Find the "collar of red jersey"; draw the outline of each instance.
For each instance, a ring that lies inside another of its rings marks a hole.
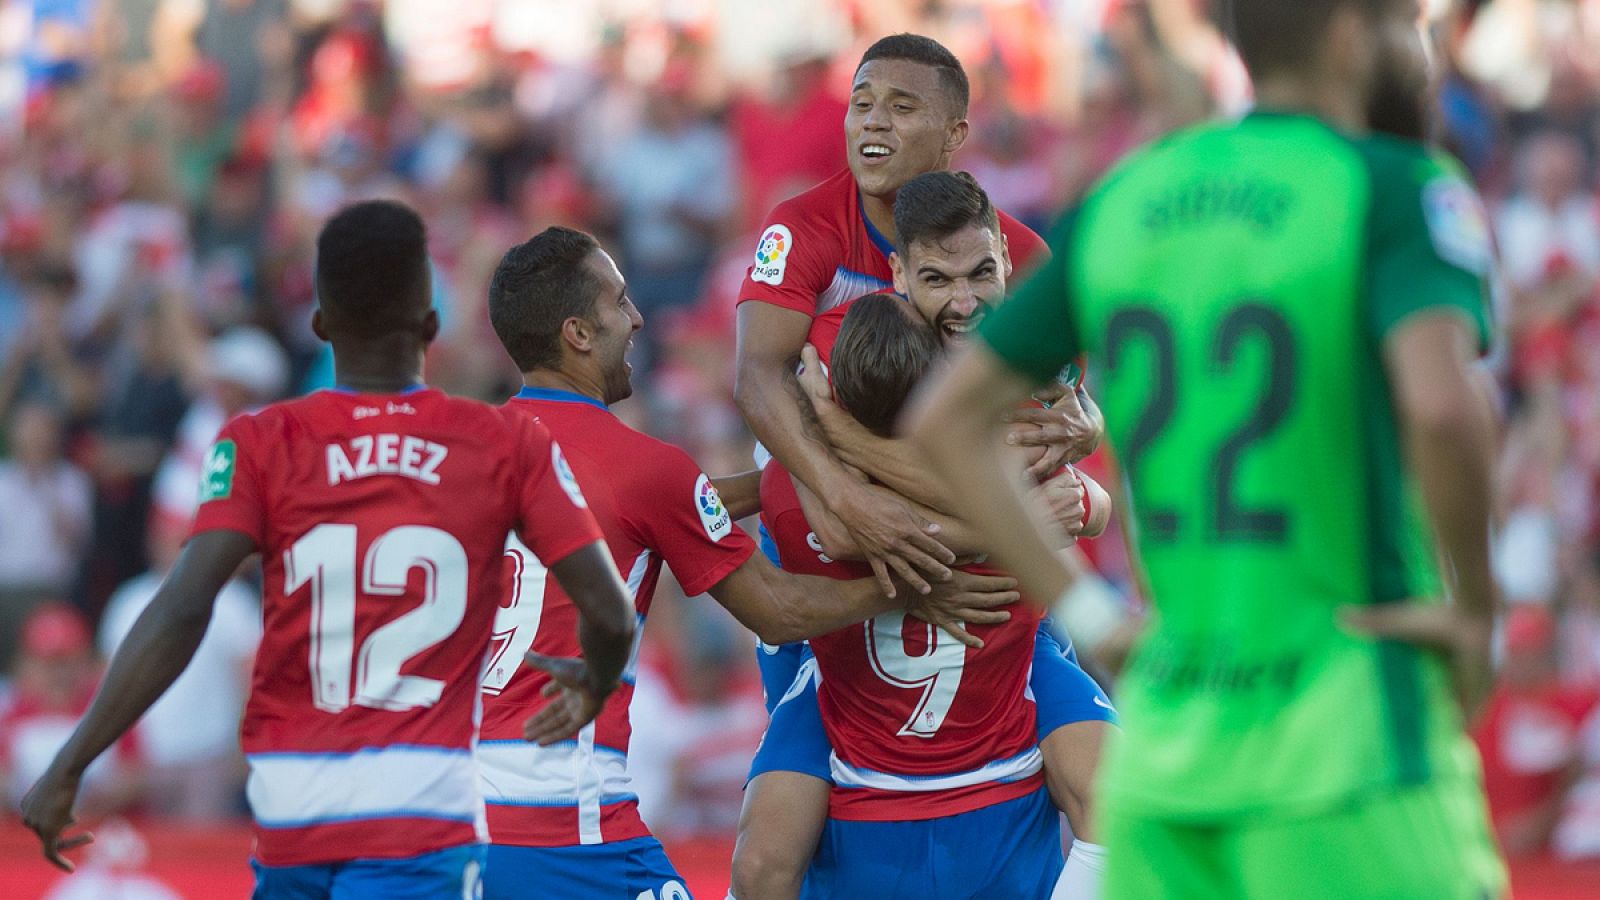
[[[602,402],[592,397],[570,391],[548,388],[525,386],[515,395],[515,399],[552,401],[553,402],[584,403],[606,411],[608,407]]]

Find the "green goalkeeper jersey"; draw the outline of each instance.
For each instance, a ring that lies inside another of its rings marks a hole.
[[[1474,765],[1441,661],[1409,646],[1354,637],[1336,624],[1340,607],[1387,602],[1440,602],[1441,574],[1415,489],[1406,472],[1381,349],[1387,333],[1413,312],[1446,310],[1467,317],[1487,347],[1486,278],[1492,258],[1483,206],[1455,164],[1415,144],[1381,136],[1349,137],[1308,116],[1256,113],[1242,121],[1189,128],[1134,155],[1104,179],[1058,229],[1051,261],[983,322],[980,336],[1011,368],[1043,382],[1083,352],[1098,375],[1097,394],[1129,482],[1136,545],[1153,595],[1153,620],[1118,689],[1124,734],[1104,776],[1106,798],[1152,814],[1191,817],[1316,807],[1362,791],[1468,773]]]

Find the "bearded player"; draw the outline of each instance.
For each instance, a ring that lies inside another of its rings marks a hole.
[[[47,859],[70,871],[60,852],[89,841],[86,833],[63,839],[81,773],[180,675],[206,631],[216,593],[250,554],[262,554],[264,631],[241,731],[255,831],[256,898],[422,898],[474,896],[484,860],[485,814],[475,758],[480,671],[505,583],[503,548],[511,532],[542,557],[579,610],[576,633],[585,659],[559,666],[560,695],[525,726],[525,736],[550,742],[593,719],[623,670],[635,625],[626,594],[577,483],[542,424],[428,388],[420,380],[424,350],[439,328],[431,308],[424,228],[414,211],[392,202],[368,202],[347,208],[328,221],[318,238],[315,331],[332,344],[339,387],[236,418],[225,427],[209,454],[193,533],[171,574],[118,650],[91,709],[23,804],[24,821],[40,835]]]
[[[1456,163],[1423,145],[1427,72],[1417,0],[1233,0],[1232,32],[1262,106],[1241,121],[1191,127],[1132,156],[1094,187],[1057,236],[1053,260],[981,324],[977,341],[918,403],[912,433],[951,486],[961,513],[982,526],[1002,564],[1036,596],[1062,590],[1071,576],[1054,562],[1047,526],[1025,518],[1025,500],[988,456],[1007,408],[1083,351],[1104,363],[1106,414],[1130,483],[1138,545],[1155,611],[1119,686],[1127,738],[1111,750],[1100,789],[1108,856],[1106,895],[1119,898],[1478,898],[1504,895],[1506,878],[1489,833],[1475,751],[1462,732],[1491,681],[1490,638],[1496,591],[1488,554],[1495,423],[1474,363],[1488,345],[1487,282],[1493,259],[1483,207]]]

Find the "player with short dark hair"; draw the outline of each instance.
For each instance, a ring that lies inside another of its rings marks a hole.
[[[253,860],[259,898],[472,896],[480,879],[486,836],[476,760],[478,679],[506,581],[502,552],[509,532],[537,551],[578,608],[576,631],[585,660],[533,661],[559,671],[561,691],[523,727],[526,737],[551,743],[592,720],[624,668],[635,627],[628,598],[577,483],[544,426],[473,401],[450,397],[421,383],[423,352],[436,334],[421,220],[405,206],[377,200],[348,207],[328,221],[318,239],[316,333],[332,344],[339,387],[238,417],[225,426],[207,457],[192,536],[165,582],[120,647],[90,710],[23,804],[24,821],[40,835],[47,859],[70,871],[62,852],[89,841],[87,833],[64,838],[82,771],[139,717],[183,671],[206,631],[216,593],[250,555],[260,553],[263,572],[263,634],[241,732],[256,832]]]
[[[1053,259],[979,326],[979,338],[908,414],[918,443],[951,484],[959,513],[982,525],[1001,564],[1034,596],[1062,591],[1070,581],[1005,470],[987,458],[1005,410],[1081,352],[1101,361],[1107,421],[1129,482],[1137,543],[1155,613],[1118,686],[1126,738],[1113,748],[1101,786],[1109,897],[1502,897],[1507,883],[1487,825],[1476,756],[1462,729],[1490,682],[1489,643],[1496,591],[1488,560],[1494,419],[1474,364],[1488,345],[1489,228],[1479,200],[1456,162],[1408,137],[1424,133],[1426,66],[1417,0],[1233,0],[1233,33],[1254,80],[1259,108],[1241,121],[1194,126],[1134,154],[1094,187],[1055,236]]]
[[[758,500],[758,473],[713,481],[680,449],[630,429],[606,409],[632,393],[626,354],[633,335],[645,325],[613,260],[588,234],[552,227],[507,252],[492,282],[489,316],[506,348],[540,348],[518,359],[525,387],[505,407],[508,415],[543,422],[560,440],[628,587],[641,631],[665,563],[688,596],[707,592],[767,642],[805,639],[890,611],[913,611],[968,642],[965,624],[994,623],[1007,616],[992,609],[1016,600],[1007,579],[963,574],[925,597],[909,590],[900,601],[887,598],[871,577],[845,581],[783,573],[759,553],[735,520],[753,512]],[[479,755],[492,841],[484,892],[488,900],[525,896],[530,884],[552,897],[673,897],[683,885],[660,845],[640,820],[626,772],[633,667],[595,722],[581,730],[576,741],[532,749],[521,739],[521,718],[549,683],[547,673],[518,665],[529,647],[539,658],[573,655],[573,602],[546,578],[540,562],[513,538],[506,547],[516,573],[509,600],[496,617],[496,641],[484,679],[485,709]]]

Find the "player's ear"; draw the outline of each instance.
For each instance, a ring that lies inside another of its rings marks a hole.
[[[963,146],[969,134],[970,128],[968,121],[963,118],[954,123],[950,129],[943,149],[946,155],[953,154]]]
[[[893,288],[895,292],[905,296],[909,296],[909,279],[904,270],[904,264],[897,250],[889,255],[889,261],[892,273]]]
[[[437,311],[430,307],[424,316],[421,325],[421,335],[424,342],[430,344],[436,339],[440,329],[440,323]]]
[[[311,326],[314,333],[319,339],[325,342],[330,341],[326,328],[322,312],[320,308],[313,310],[311,322]]]
[[[1009,250],[1009,244],[1006,235],[1002,232],[1000,236],[1002,268],[1005,275],[1008,280],[1014,271],[1014,265]]]
[[[586,352],[592,349],[594,333],[593,325],[581,316],[571,316],[563,321],[561,331],[562,338],[572,348],[581,352]]]

